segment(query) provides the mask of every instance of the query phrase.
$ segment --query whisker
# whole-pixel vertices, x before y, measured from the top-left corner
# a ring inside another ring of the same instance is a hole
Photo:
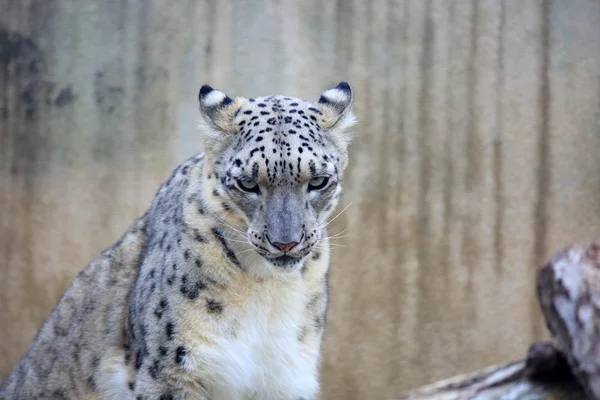
[[[324,224],[318,227],[318,229],[322,229],[329,225],[331,223],[336,219],[344,212],[349,208],[352,203],[351,201],[346,207],[330,220]]]
[[[224,227],[229,229],[226,230],[222,232],[225,233],[231,233],[232,235],[232,237],[236,237],[240,239],[247,239],[247,235],[246,234],[242,234],[238,232],[234,231],[229,228],[225,226]]]
[[[325,239],[329,239],[334,240],[341,239],[351,236],[349,235],[344,235],[342,236],[330,236],[323,238]]]
[[[248,235],[242,235],[236,232],[232,231],[222,231],[219,236],[225,239],[242,243],[247,243],[248,239]],[[233,236],[229,236],[225,234],[229,232],[233,234]],[[245,239],[243,240],[238,240],[240,239]]]
[[[240,238],[243,239],[245,240],[241,240],[235,236],[234,237],[228,236],[222,233],[218,235],[218,236],[229,241],[239,243],[248,244],[250,243],[247,237]]]
[[[324,249],[325,249],[328,247],[346,247],[348,246],[344,245],[337,243],[333,243],[329,242],[325,243],[322,239],[317,245],[317,247]]]
[[[253,248],[248,248],[250,249],[246,249],[238,252],[235,254],[238,255],[253,251],[255,252],[257,251]],[[258,254],[257,252],[256,254]]]
[[[329,246],[334,247],[348,248],[347,247],[347,246],[339,244],[330,243]]]
[[[342,235],[347,229],[348,228],[344,228],[344,229],[337,233],[332,235],[327,236],[327,238],[337,238],[346,237],[350,235],[339,236]]]
[[[209,213],[219,220],[222,223],[228,228],[237,233],[244,238],[248,237],[247,236],[247,233],[240,230],[232,226],[225,221],[216,214],[215,212],[209,211]],[[231,211],[227,212],[230,213],[231,213]]]
[[[239,230],[231,226],[230,226],[223,221],[224,227],[229,229],[232,233],[239,235],[243,237],[246,237],[247,233]]]
[[[242,232],[242,231],[234,227],[229,224],[216,213],[209,210],[209,213],[212,215],[224,224],[234,230],[238,232]],[[227,215],[231,214],[233,211],[231,210],[229,211],[227,211]]]
[[[248,241],[237,240],[229,237],[227,237],[223,235],[219,235],[220,237],[229,241],[234,242],[246,244],[250,244],[249,243]]]

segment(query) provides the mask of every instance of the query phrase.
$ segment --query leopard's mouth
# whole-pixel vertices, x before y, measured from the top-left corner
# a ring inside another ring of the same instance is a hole
[[[275,256],[271,255],[262,255],[266,260],[275,266],[281,268],[291,268],[301,263],[306,257],[310,255],[315,247],[314,245],[309,245],[311,246],[307,246],[295,253],[289,253]]]
[[[278,253],[274,254],[265,248],[250,241],[254,246],[258,254],[271,264],[280,268],[292,268],[300,263],[314,250],[316,243],[307,244],[302,248],[292,253]]]

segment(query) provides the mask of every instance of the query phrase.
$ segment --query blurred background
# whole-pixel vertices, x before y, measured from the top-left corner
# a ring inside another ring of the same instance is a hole
[[[0,5],[0,343],[0,381],[23,354],[40,325],[80,269],[105,248],[111,245],[148,206],[158,187],[180,162],[203,148],[196,130],[198,88],[205,82],[233,96],[284,94],[314,100],[326,89],[345,79],[354,87],[356,112],[359,118],[341,207],[350,206],[332,225],[332,235],[346,229],[333,251],[330,313],[325,343],[322,381],[325,399],[385,399],[420,385],[474,369],[523,357],[530,342],[548,337],[534,292],[535,268],[567,244],[596,239],[600,229],[600,3],[596,0],[219,0],[1,0]]]

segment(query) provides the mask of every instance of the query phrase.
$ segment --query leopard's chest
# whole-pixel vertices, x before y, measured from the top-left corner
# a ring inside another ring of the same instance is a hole
[[[270,284],[264,284],[255,291],[246,289],[243,298],[230,302],[228,316],[224,318],[218,331],[206,338],[209,345],[203,345],[196,348],[194,361],[200,364],[207,384],[213,400],[238,399],[295,399],[300,397],[311,398],[318,389],[316,352],[300,340],[302,330],[307,324],[306,306],[307,302],[303,282],[282,284],[278,281]]]

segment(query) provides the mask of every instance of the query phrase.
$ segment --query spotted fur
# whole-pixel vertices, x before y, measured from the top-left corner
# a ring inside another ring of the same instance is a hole
[[[325,224],[341,193],[340,181],[347,162],[348,128],[355,122],[351,110],[352,90],[344,81],[334,88],[324,92],[316,103],[280,96],[235,99],[204,85],[199,94],[201,125],[206,152],[191,158],[179,166],[157,192],[151,206],[114,245],[100,254],[78,275],[41,328],[27,352],[0,388],[0,399],[123,399],[127,400],[204,399],[315,399],[319,392],[319,359],[327,311],[329,250]]]

